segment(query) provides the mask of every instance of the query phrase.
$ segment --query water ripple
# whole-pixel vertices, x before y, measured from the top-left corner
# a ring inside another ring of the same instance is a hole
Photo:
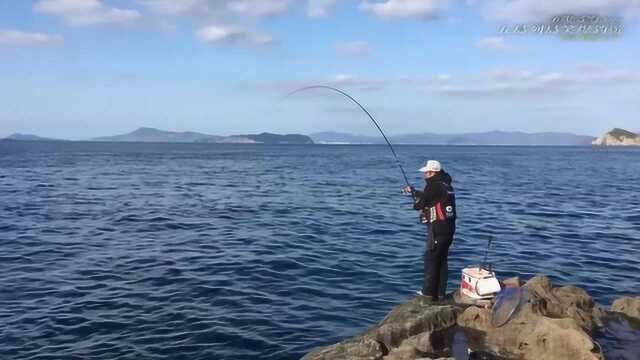
[[[407,199],[398,194],[402,181],[385,146],[285,146],[188,144],[2,143],[0,150],[0,359],[118,358],[191,359],[296,359],[312,347],[331,343],[366,329],[420,287],[425,233]],[[450,259],[450,290],[455,286],[461,267],[480,262],[488,239],[494,240],[490,259],[502,277],[546,272],[556,283],[583,286],[604,305],[623,294],[640,294],[640,172],[639,150],[627,149],[402,146],[397,149],[408,170],[417,169],[426,158],[440,158],[454,177],[458,193],[460,222]],[[606,340],[612,354],[620,352],[614,340]],[[417,171],[409,172],[415,184],[421,184]]]

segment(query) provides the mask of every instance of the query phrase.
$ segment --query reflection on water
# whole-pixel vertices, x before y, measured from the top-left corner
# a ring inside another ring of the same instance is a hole
[[[640,321],[629,318],[623,315],[613,314],[607,322],[606,328],[601,329],[594,334],[595,340],[607,351],[606,358],[613,360],[637,360],[640,353]]]

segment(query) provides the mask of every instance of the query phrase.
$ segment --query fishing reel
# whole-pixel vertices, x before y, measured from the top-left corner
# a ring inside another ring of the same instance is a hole
[[[430,214],[427,213],[426,209],[424,209],[420,211],[419,217],[420,223],[425,224],[429,224],[430,222]]]

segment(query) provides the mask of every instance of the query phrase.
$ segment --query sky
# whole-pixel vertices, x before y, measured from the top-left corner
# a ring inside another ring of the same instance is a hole
[[[430,132],[455,133],[498,130],[535,132],[558,131],[598,136],[614,126],[640,131],[640,93],[639,42],[640,2],[633,0],[375,0],[6,0],[0,3],[0,137],[19,132],[57,138],[80,139],[125,133],[143,126],[176,131],[190,130],[220,135],[268,132],[308,134],[321,131],[337,131],[376,136],[376,130],[358,109],[341,96],[325,91],[312,91],[283,99],[288,91],[315,83],[343,88],[367,107],[389,134]]]

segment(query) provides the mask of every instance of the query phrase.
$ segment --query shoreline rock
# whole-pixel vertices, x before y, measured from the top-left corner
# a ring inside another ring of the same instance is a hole
[[[443,332],[455,326],[457,317],[461,309],[452,305],[432,305],[428,303],[420,296],[416,296],[407,302],[394,308],[380,323],[361,334],[333,345],[316,349],[302,358],[306,360],[337,359],[414,359],[421,354],[445,352],[446,341],[439,341],[444,336]]]
[[[630,297],[626,296],[615,300],[611,307],[612,312],[621,313],[629,317],[640,321],[640,296],[636,297]]]
[[[596,139],[592,143],[592,145],[601,146],[640,146],[640,135],[630,131],[618,128],[614,128]]]
[[[603,325],[606,315],[584,290],[576,287],[562,287],[554,288],[547,277],[538,275],[528,281],[525,286],[528,290],[530,299],[512,319],[502,327],[496,328],[491,325],[491,310],[477,307],[468,307],[458,319],[458,325],[465,329],[481,331],[485,336],[485,345],[499,355],[524,359],[571,359],[598,360],[604,358],[601,348],[588,334],[596,328]]]
[[[549,279],[542,275],[537,275],[524,284],[528,293],[528,299],[508,323],[496,329],[491,323],[491,309],[465,303],[459,292],[450,296],[452,304],[430,304],[420,296],[413,297],[409,301],[394,308],[381,322],[360,334],[335,344],[314,349],[301,359],[306,360],[357,359],[380,360],[450,359],[454,352],[454,337],[463,336],[469,351],[488,352],[490,358],[546,359],[566,359],[599,360],[605,358],[599,343],[592,338],[594,331],[606,325],[608,315],[585,290],[572,286],[554,287]],[[640,297],[617,299],[612,309],[640,319]],[[518,278],[505,280],[509,286],[523,285]]]

